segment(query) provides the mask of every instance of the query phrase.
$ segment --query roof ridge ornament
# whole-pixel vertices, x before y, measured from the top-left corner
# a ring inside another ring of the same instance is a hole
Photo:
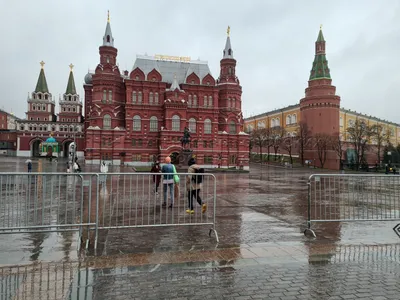
[[[68,66],[70,67],[70,71],[72,71],[74,66],[72,63]]]
[[[230,27],[228,24],[227,33],[228,38],[230,35]]]
[[[44,69],[45,62],[42,60],[40,63],[42,69]]]
[[[108,9],[107,16],[107,22],[110,23],[110,14]]]

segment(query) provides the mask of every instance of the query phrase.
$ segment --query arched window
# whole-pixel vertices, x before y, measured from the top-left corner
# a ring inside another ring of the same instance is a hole
[[[232,98],[232,103],[231,104],[232,108],[236,108],[236,99],[234,98]]]
[[[295,114],[292,115],[292,121],[291,119],[292,123],[292,124],[296,124],[297,122],[297,115]]]
[[[111,129],[111,116],[107,114],[103,116],[103,129]]]
[[[154,101],[153,92],[150,92],[149,95],[149,103],[152,104],[153,104]]]
[[[228,98],[227,101],[227,106],[228,108],[231,107],[231,98]]]
[[[197,106],[197,95],[193,95],[193,105],[194,107]]]
[[[136,103],[137,101],[137,95],[136,91],[133,91],[132,94],[132,103]]]
[[[269,126],[274,127],[275,127],[275,119],[273,119],[275,118],[271,119],[271,125]]]
[[[213,97],[211,96],[209,96],[208,103],[208,104],[211,108],[213,105]]]
[[[259,121],[257,124],[257,128],[260,129],[261,128],[265,128],[266,126],[264,121]]]
[[[196,120],[194,118],[190,118],[189,121],[189,130],[194,133],[196,132]]]
[[[178,115],[174,115],[172,118],[172,131],[180,131],[180,117]]]
[[[234,120],[230,121],[229,126],[229,133],[232,134],[236,134],[236,125],[234,121],[232,121]]]
[[[140,90],[138,93],[138,103],[142,103],[142,93]]]
[[[152,116],[150,119],[150,132],[157,132],[158,130],[158,120],[156,116]]]
[[[135,115],[133,118],[133,131],[141,131],[141,117],[139,115]]]
[[[103,97],[102,101],[104,104],[107,100],[107,90],[103,90]]]
[[[188,106],[191,107],[192,105],[192,95],[189,95],[188,98]]]
[[[107,35],[107,43],[110,43],[110,35]]]
[[[212,123],[210,119],[205,119],[204,124],[204,133],[207,134],[211,134],[212,132]]]
[[[287,125],[291,124],[292,120],[291,122],[291,115],[287,115],[286,118],[286,125]]]
[[[42,106],[42,110],[45,111],[46,109],[46,105],[44,103]]]
[[[33,111],[34,110],[36,110],[36,105],[34,103],[32,106]]]
[[[156,91],[155,96],[155,103],[158,104],[159,102],[159,95]]]
[[[204,99],[204,104],[203,104],[205,107],[208,106],[207,101],[208,98],[205,94]]]
[[[229,67],[228,72],[229,75],[233,74],[232,73],[232,69],[233,68]],[[230,56],[230,50],[231,52],[230,48],[228,52],[229,54]]]

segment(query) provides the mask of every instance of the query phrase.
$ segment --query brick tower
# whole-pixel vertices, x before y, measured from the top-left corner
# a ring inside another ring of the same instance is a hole
[[[47,84],[46,77],[44,71],[44,63],[42,60],[41,64],[41,68],[37,83],[35,90],[28,99],[28,103],[27,120],[34,121],[56,121],[55,110],[55,103],[52,98],[52,95],[49,91]]]
[[[100,163],[101,160],[114,161],[119,164],[121,154],[123,150],[125,131],[125,89],[122,77],[117,64],[117,55],[118,51],[114,46],[114,38],[112,34],[109,16],[108,14],[107,23],[102,45],[99,47],[100,61],[96,68],[95,73],[91,76],[88,74],[85,78],[85,134],[86,138],[85,143],[85,157],[93,163]]]
[[[219,99],[218,103],[219,109],[218,125],[219,127],[217,131],[228,134],[221,141],[222,156],[221,161],[223,165],[232,165],[241,164],[242,161],[246,159],[246,155],[244,155],[244,151],[248,151],[248,136],[247,139],[243,137],[239,142],[239,135],[243,130],[243,121],[241,103],[242,88],[239,80],[236,74],[236,61],[234,58],[230,38],[230,28],[228,26],[226,43],[223,52],[223,57],[220,62],[220,74],[217,83],[219,94]]]
[[[340,98],[336,93],[336,87],[332,85],[332,81],[326,57],[325,47],[326,43],[321,28],[315,43],[315,56],[307,87],[305,90],[305,97],[300,100],[300,120],[306,124],[312,136],[319,134],[333,135],[339,133],[339,122]],[[333,151],[329,149],[324,167],[331,169],[339,169],[340,162]],[[305,151],[305,160],[312,160],[318,166],[320,165],[316,149],[312,149]],[[316,144],[313,141],[312,145]]]

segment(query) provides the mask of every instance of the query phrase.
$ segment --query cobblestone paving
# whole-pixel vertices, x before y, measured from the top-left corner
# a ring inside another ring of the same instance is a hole
[[[96,283],[93,287],[93,299],[235,299],[239,300],[252,299],[348,299],[400,299],[400,285],[398,280],[400,269],[399,264],[393,263],[382,268],[375,264],[344,263],[328,264],[315,263],[309,264],[288,261],[287,263],[278,262],[270,264],[254,265],[230,265],[223,267],[214,267],[206,265],[202,268],[183,268],[176,266],[161,267],[156,270],[152,269],[148,271],[134,270],[126,270],[120,274],[114,274],[107,270],[95,271]]]

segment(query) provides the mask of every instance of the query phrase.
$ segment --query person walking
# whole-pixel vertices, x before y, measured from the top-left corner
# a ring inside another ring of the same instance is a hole
[[[187,213],[192,214],[194,213],[193,201],[193,197],[195,197],[197,201],[202,207],[202,213],[205,213],[207,209],[207,205],[206,204],[202,202],[202,200],[200,196],[200,191],[202,187],[202,179],[203,175],[196,175],[196,173],[200,174],[199,170],[201,169],[199,165],[196,164],[196,160],[192,157],[188,162],[189,167],[188,169],[188,173],[194,174],[192,175],[188,175],[186,181],[187,190],[188,204],[188,208],[186,211]]]
[[[170,158],[169,156],[165,158],[165,163],[167,163],[163,165],[161,169],[162,173],[164,173],[163,178],[163,197],[164,203],[163,201],[162,207],[166,207],[167,205],[167,201],[168,197],[167,194],[167,190],[169,189],[171,201],[169,208],[172,208],[174,203],[174,177],[173,179],[174,173],[174,168],[172,164],[171,163],[171,156]]]
[[[161,173],[161,170],[159,161],[156,161],[151,170],[151,173],[154,173],[158,175],[153,175],[153,182],[155,185],[155,192],[157,196],[158,194],[158,189],[161,179],[161,175],[158,173]]]
[[[27,165],[28,173],[31,173],[32,171],[32,163],[30,160]]]

